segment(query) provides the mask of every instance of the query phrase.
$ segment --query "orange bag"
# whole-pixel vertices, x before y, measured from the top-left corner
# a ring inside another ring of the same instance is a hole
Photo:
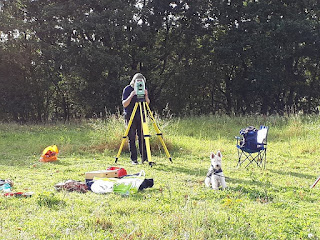
[[[58,147],[56,145],[53,145],[49,146],[44,149],[40,158],[40,162],[50,162],[55,161],[57,160],[57,156],[59,152]]]

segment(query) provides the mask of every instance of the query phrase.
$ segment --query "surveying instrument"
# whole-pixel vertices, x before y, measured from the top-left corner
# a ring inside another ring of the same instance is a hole
[[[130,128],[139,105],[143,138],[145,141],[146,150],[147,154],[147,159],[150,166],[153,166],[155,163],[151,161],[150,139],[151,135],[149,133],[148,120],[147,115],[149,116],[152,122],[157,135],[161,143],[168,158],[172,163],[172,160],[163,138],[163,135],[158,126],[155,120],[147,102],[145,100],[145,83],[143,79],[136,79],[134,87],[134,91],[136,92],[137,100],[134,107],[128,123],[127,128],[124,135],[117,155],[115,159],[115,164],[117,162],[129,133]]]

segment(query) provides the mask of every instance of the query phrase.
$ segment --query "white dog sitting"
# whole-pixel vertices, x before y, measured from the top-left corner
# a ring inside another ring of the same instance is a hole
[[[205,181],[205,184],[208,188],[211,185],[214,190],[218,190],[220,185],[224,190],[227,186],[225,180],[225,179],[221,166],[222,159],[222,155],[220,151],[218,151],[216,155],[213,153],[210,154],[211,164],[208,171]]]

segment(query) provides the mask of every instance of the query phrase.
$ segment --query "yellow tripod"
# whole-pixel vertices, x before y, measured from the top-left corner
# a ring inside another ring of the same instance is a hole
[[[130,128],[139,105],[139,109],[140,107],[141,124],[143,132],[143,137],[145,141],[146,149],[147,153],[147,157],[150,167],[154,164],[151,160],[150,139],[147,117],[147,112],[153,124],[154,128],[164,149],[166,154],[170,161],[171,162],[173,161],[172,160],[168,150],[163,139],[163,135],[156,123],[156,122],[151,111],[147,102],[143,101],[138,101],[140,102],[136,102],[129,120],[128,125],[122,140],[118,153],[116,157],[115,163],[118,163],[117,162],[129,133]]]

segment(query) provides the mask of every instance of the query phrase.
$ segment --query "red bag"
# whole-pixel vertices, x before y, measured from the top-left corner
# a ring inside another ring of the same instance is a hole
[[[115,167],[109,167],[105,170],[118,170],[117,173],[118,176],[117,177],[119,178],[123,176],[127,175],[127,171],[123,168]]]
[[[43,162],[50,162],[55,161],[57,160],[57,156],[59,152],[58,147],[55,145],[51,145],[53,146],[49,146],[44,149],[42,154],[40,158],[40,161]]]

